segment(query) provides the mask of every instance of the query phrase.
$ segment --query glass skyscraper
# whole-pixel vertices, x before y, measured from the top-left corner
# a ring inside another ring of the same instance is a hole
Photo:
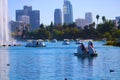
[[[69,24],[73,22],[73,14],[72,5],[69,0],[64,0],[63,10],[64,18],[64,23]]]
[[[55,9],[54,14],[54,24],[57,25],[62,24],[62,16],[61,9]]]
[[[30,26],[31,30],[34,30],[39,27],[40,23],[40,11],[38,10],[32,10],[32,6],[24,6],[24,9],[22,10],[16,10],[16,21],[21,21],[21,17],[24,16],[29,16],[30,22]]]

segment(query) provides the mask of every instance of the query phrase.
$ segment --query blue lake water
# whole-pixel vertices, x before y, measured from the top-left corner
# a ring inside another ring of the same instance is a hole
[[[94,58],[79,58],[75,56],[74,55],[75,52],[77,52],[77,46],[79,46],[74,43],[76,42],[71,42],[70,45],[62,45],[62,42],[53,43],[49,42],[46,42],[47,47],[43,48],[28,48],[23,46],[25,45],[18,47],[0,47],[0,80],[65,80],[63,79],[67,78],[67,80],[120,80],[120,47],[104,46],[102,45],[105,43],[101,42],[94,42],[94,45],[96,50],[98,54],[98,57]],[[110,69],[114,70],[114,72],[110,72]],[[87,43],[83,43],[86,45],[87,47]],[[7,64],[10,64],[10,66],[7,66]]]

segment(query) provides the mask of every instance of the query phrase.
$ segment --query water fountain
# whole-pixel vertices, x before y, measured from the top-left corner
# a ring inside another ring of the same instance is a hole
[[[8,30],[10,30],[8,26],[8,1],[6,0],[0,0],[0,45],[8,45],[10,40],[10,31]]]
[[[20,44],[17,44],[14,39],[11,38],[10,28],[8,20],[8,0],[0,0],[0,46],[20,46]]]

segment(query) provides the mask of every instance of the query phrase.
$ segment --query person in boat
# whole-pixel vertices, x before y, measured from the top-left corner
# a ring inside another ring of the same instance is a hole
[[[32,45],[34,47],[36,47],[37,41],[35,40],[33,40]]]
[[[92,42],[90,40],[88,43],[88,53],[91,54],[95,54],[96,52],[94,48],[94,46]]]
[[[87,51],[83,43],[81,43],[80,46],[79,45],[77,50],[79,50],[77,52],[81,54],[87,53]]]
[[[39,44],[39,42],[37,40],[36,46],[40,45]]]

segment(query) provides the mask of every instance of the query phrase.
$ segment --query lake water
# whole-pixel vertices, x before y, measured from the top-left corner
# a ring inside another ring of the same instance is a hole
[[[79,58],[75,56],[74,55],[75,52],[77,52],[77,46],[79,46],[74,43],[76,42],[71,42],[70,45],[62,45],[62,42],[53,43],[49,42],[46,42],[47,47],[43,48],[28,48],[23,46],[25,45],[18,47],[0,47],[0,80],[65,80],[63,79],[67,78],[67,80],[120,80],[120,49],[119,47],[105,46],[101,45],[105,43],[101,42],[94,42],[94,45],[96,50],[98,54],[98,57],[94,58]],[[110,72],[110,69],[114,70],[114,72]],[[87,43],[83,43],[86,45],[87,47]],[[10,64],[10,66],[8,65],[6,64]]]

